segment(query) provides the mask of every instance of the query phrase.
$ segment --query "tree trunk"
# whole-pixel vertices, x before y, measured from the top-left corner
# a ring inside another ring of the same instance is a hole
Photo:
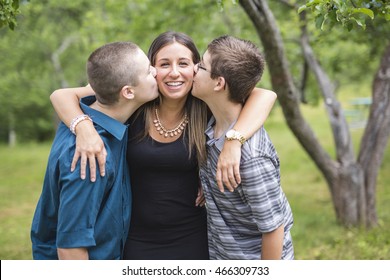
[[[316,77],[320,89],[323,95],[332,130],[336,148],[336,157],[334,161],[320,144],[312,130],[301,114],[299,92],[294,84],[285,53],[282,39],[275,20],[266,0],[241,0],[240,4],[251,19],[262,42],[270,73],[273,89],[277,92],[279,102],[288,125],[302,146],[313,160],[324,176],[330,190],[337,219],[345,226],[371,226],[376,224],[375,195],[376,178],[390,131],[390,102],[389,98],[390,80],[390,48],[384,57],[374,85],[374,101],[373,108],[377,108],[371,112],[363,143],[367,147],[362,149],[358,162],[355,157],[348,126],[342,109],[334,94],[335,88],[330,80],[319,64],[310,46],[306,30],[302,29],[301,45],[304,59]]]
[[[14,147],[16,144],[16,139],[15,122],[15,116],[13,112],[11,111],[9,114],[9,122],[8,139],[8,144],[10,147]]]
[[[365,213],[366,209],[366,202],[364,192],[364,178],[362,169],[357,163],[351,163],[346,166],[340,166],[337,172],[337,175],[334,182],[330,182],[334,191],[332,194],[332,199],[337,219],[341,224],[348,227],[351,226],[357,226],[365,224],[366,217]]]
[[[300,42],[303,56],[311,71],[313,72],[324,100],[326,110],[329,118],[336,150],[336,158],[338,165],[337,173],[329,175],[336,178],[328,183],[330,188],[337,219],[345,226],[362,225],[366,224],[366,202],[364,190],[364,179],[362,167],[357,163],[354,152],[352,139],[350,133],[348,124],[343,110],[335,95],[336,87],[322,67],[316,57],[311,47],[306,26],[307,25],[305,11],[300,14],[301,25],[301,38]],[[328,170],[321,170],[324,174]]]
[[[382,161],[384,152],[390,135],[390,43],[386,49],[382,57],[380,66],[374,78],[373,85],[373,102],[370,109],[369,117],[362,140],[358,160],[359,164],[364,167],[365,194],[367,201],[367,226],[370,227],[377,225],[376,204],[375,196],[376,194],[376,185],[378,172]]]

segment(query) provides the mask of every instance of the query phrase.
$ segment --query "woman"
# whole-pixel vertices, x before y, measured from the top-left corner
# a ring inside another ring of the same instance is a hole
[[[204,130],[207,119],[207,109],[204,103],[189,94],[192,87],[194,65],[200,61],[200,56],[192,39],[186,34],[168,31],[158,36],[151,45],[148,55],[152,65],[157,69],[157,81],[160,93],[160,98],[146,105],[139,114],[129,121],[130,129],[127,153],[131,178],[133,199],[132,216],[129,235],[125,248],[124,259],[208,259],[206,216],[206,208],[197,206],[201,204],[198,172],[198,161],[202,161],[205,156]],[[256,89],[251,95],[235,127],[239,131],[245,136],[249,136],[263,124],[276,98],[274,92]],[[51,97],[53,104],[61,119],[68,125],[73,118],[81,114],[76,96],[81,97],[92,93],[87,88],[56,90]],[[224,161],[233,157],[234,164],[224,168],[224,183],[235,185],[237,180],[232,179],[237,171],[240,152],[240,145],[238,141],[226,141],[230,147]],[[77,128],[77,138],[83,147],[94,146],[99,139],[95,137],[91,138],[93,127],[90,122],[82,121]],[[82,149],[89,150],[89,159],[96,154],[93,149]],[[81,164],[85,165],[87,157],[84,151]],[[63,92],[72,92],[72,100]]]

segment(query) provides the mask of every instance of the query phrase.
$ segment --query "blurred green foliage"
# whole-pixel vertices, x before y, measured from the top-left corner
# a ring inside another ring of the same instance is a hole
[[[128,40],[134,41],[146,52],[153,39],[163,31],[172,30],[184,32],[193,37],[201,53],[205,50],[207,43],[219,35],[228,34],[250,40],[261,46],[258,36],[246,14],[235,1],[196,0],[136,1],[119,0],[75,1],[44,0],[42,1],[20,1],[20,13],[17,17],[18,24],[14,31],[7,28],[0,28],[0,52],[2,56],[0,66],[0,103],[2,107],[0,114],[0,142],[7,142],[10,131],[16,132],[18,142],[50,140],[54,133],[57,121],[49,100],[49,96],[56,88],[86,85],[85,62],[89,54],[97,47],[108,42]],[[309,25],[315,50],[322,64],[336,82],[342,86],[349,83],[370,84],[384,46],[383,32],[375,37],[383,42],[374,47],[367,33],[357,29],[349,33],[337,26],[330,31],[321,32],[316,29],[314,21]],[[303,60],[298,42],[299,36],[298,9],[291,9],[277,1],[270,1],[271,8],[277,19],[281,30],[290,64],[296,83],[300,83],[303,66]],[[309,76],[309,83],[305,90],[305,96],[309,104],[319,104],[320,98],[314,77]],[[267,72],[261,82],[261,87],[270,88],[269,78]]]

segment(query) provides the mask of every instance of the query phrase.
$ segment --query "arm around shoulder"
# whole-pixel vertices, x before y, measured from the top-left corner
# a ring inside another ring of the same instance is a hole
[[[263,126],[271,111],[276,100],[277,100],[277,96],[275,92],[262,88],[254,88],[248,99],[245,104],[235,125],[234,124],[234,129],[238,131],[247,139],[251,137],[258,130]]]
[[[243,108],[237,121],[233,128],[235,130],[240,133],[244,140],[250,138],[258,130],[263,126],[277,98],[276,93],[270,90],[259,88],[254,88]],[[216,176],[218,187],[223,192],[224,186],[231,191],[241,182],[240,174],[239,172],[241,153],[241,143],[236,140],[232,141],[226,141],[218,160]]]
[[[107,153],[100,136],[96,131],[91,121],[82,121],[77,123],[77,127],[73,127],[77,133],[76,144],[76,151],[71,166],[71,170],[74,170],[79,158],[81,158],[81,164],[80,177],[84,179],[86,176],[86,169],[87,163],[89,163],[91,179],[93,183],[96,179],[96,169],[95,158],[97,158],[101,177],[105,175],[105,161]],[[69,128],[73,120],[84,114],[79,105],[79,100],[83,97],[95,94],[89,85],[85,87],[57,89],[50,96],[51,102],[60,119],[62,120]]]
[[[83,97],[95,94],[90,86],[85,86],[87,87],[70,88],[56,89],[50,96],[50,100],[56,112],[61,120],[69,127],[72,120],[83,113],[79,105],[79,100]]]

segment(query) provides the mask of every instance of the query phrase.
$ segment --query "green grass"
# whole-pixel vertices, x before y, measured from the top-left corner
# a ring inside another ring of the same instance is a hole
[[[281,161],[281,170],[282,186],[292,207],[294,218],[294,225],[292,231],[296,259],[305,260],[325,259],[338,260],[356,260],[360,259],[371,260],[390,259],[390,174],[386,171],[390,170],[390,147],[387,148],[378,178],[377,191],[377,210],[379,222],[379,226],[373,230],[355,229],[346,229],[337,223],[328,188],[321,174],[296,140],[284,122],[279,108],[272,113],[265,126],[277,150]],[[311,124],[318,138],[327,151],[334,157],[334,148],[328,119],[325,115],[323,108],[303,107],[303,113]],[[357,151],[363,129],[351,131],[355,148]]]
[[[38,145],[31,144],[12,148],[0,146],[0,153],[1,157],[0,166],[0,259],[31,259],[31,244],[29,235],[32,217],[41,190],[44,172],[46,167],[46,163],[50,148],[50,144]]]
[[[365,259],[369,260],[390,259],[390,173],[385,171],[390,170],[390,148],[387,149],[378,179],[377,192],[377,209],[379,221],[379,227],[368,231],[361,229],[346,229],[337,224],[328,189],[323,177],[299,145],[285,124],[279,108],[276,108],[267,121],[266,127],[276,147],[281,160],[282,185],[292,207],[295,221],[292,232],[296,258],[302,260],[325,259]],[[41,189],[50,144],[31,144],[10,148],[0,145],[0,259],[31,259],[31,244],[29,235],[32,217]],[[331,154],[333,150],[333,140],[329,133],[329,123],[321,107],[314,108],[304,107],[303,112],[309,119],[321,142]],[[357,148],[362,131],[356,130],[352,134]]]

